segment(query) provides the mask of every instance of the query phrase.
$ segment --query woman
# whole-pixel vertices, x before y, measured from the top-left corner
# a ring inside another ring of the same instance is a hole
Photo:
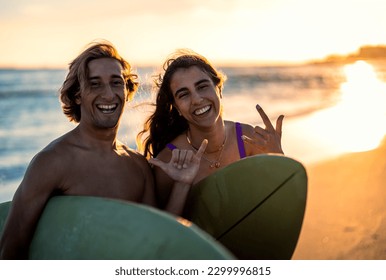
[[[281,145],[282,124],[284,116],[280,116],[276,123],[276,129],[272,124],[262,108],[258,104],[256,107],[264,122],[265,128],[223,120],[222,113],[222,92],[225,76],[214,68],[206,58],[189,50],[182,50],[172,55],[164,64],[164,73],[159,75],[156,84],[158,88],[155,111],[146,122],[143,130],[137,137],[138,143],[147,132],[147,136],[141,144],[146,158],[154,157],[149,161],[155,166],[155,174],[157,191],[160,207],[165,207],[172,190],[172,180],[164,171],[173,168],[178,168],[182,173],[190,170],[181,163],[190,161],[185,159],[187,154],[191,157],[200,149],[201,162],[192,183],[193,185],[202,179],[219,169],[247,156],[265,153],[283,153]],[[182,195],[180,199],[186,199]]]

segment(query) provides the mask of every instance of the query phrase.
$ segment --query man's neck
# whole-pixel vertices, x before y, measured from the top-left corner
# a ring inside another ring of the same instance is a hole
[[[79,124],[77,128],[75,129],[77,134],[81,140],[82,144],[90,148],[109,151],[117,149],[117,128],[100,128],[86,127]]]

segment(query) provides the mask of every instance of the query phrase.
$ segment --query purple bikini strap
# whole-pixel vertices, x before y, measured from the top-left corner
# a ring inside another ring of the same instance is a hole
[[[172,151],[177,148],[176,146],[171,143],[166,144],[166,147],[170,149]]]
[[[235,123],[236,127],[236,133],[238,146],[240,158],[242,158],[246,157],[245,146],[244,148],[244,143],[241,137],[242,135],[242,128],[240,123],[238,122]]]

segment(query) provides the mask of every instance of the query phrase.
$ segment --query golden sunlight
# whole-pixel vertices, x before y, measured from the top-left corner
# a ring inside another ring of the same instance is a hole
[[[324,153],[334,155],[350,152],[359,152],[371,150],[377,148],[385,136],[386,132],[386,84],[377,78],[376,73],[371,65],[362,61],[344,66],[343,70],[346,77],[346,82],[342,83],[340,87],[341,99],[337,105],[328,109],[316,112],[310,116],[309,121],[308,128],[309,138],[316,142],[323,143]]]
[[[363,61],[358,61],[353,64],[346,65],[343,70],[346,76],[347,81],[341,85],[342,98],[338,108],[346,122],[343,125],[343,130],[345,133],[345,149],[353,152],[370,150],[376,148],[385,135],[386,131],[386,84],[377,78],[377,74],[371,65]]]
[[[363,104],[374,105],[378,103],[378,99],[382,97],[381,93],[384,88],[384,83],[377,79],[376,73],[371,65],[363,61],[358,61],[353,64],[346,65],[343,70],[345,74],[347,81],[341,85],[342,95],[342,101],[345,105],[352,106],[353,109],[358,108]]]

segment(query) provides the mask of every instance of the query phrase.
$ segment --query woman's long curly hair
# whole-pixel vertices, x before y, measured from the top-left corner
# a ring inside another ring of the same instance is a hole
[[[226,79],[225,75],[215,69],[209,61],[205,57],[187,49],[180,49],[169,56],[163,65],[163,71],[155,77],[154,82],[157,93],[154,113],[145,122],[143,130],[137,136],[137,145],[146,158],[155,157],[165,148],[166,144],[170,142],[178,136],[188,129],[188,122],[178,112],[174,105],[174,98],[170,86],[171,80],[175,72],[179,69],[184,68],[184,69],[196,66],[209,75],[215,86],[221,90]]]
[[[68,74],[60,90],[60,98],[64,114],[68,117],[70,121],[79,122],[81,118],[81,113],[80,106],[76,101],[81,92],[87,88],[88,84],[88,76],[89,74],[88,63],[92,60],[100,58],[112,58],[117,60],[121,65],[123,70],[123,74],[128,92],[127,100],[132,99],[138,87],[137,75],[132,73],[131,65],[124,59],[120,55],[114,46],[109,42],[105,40],[101,41],[92,43],[76,58],[70,63]]]

